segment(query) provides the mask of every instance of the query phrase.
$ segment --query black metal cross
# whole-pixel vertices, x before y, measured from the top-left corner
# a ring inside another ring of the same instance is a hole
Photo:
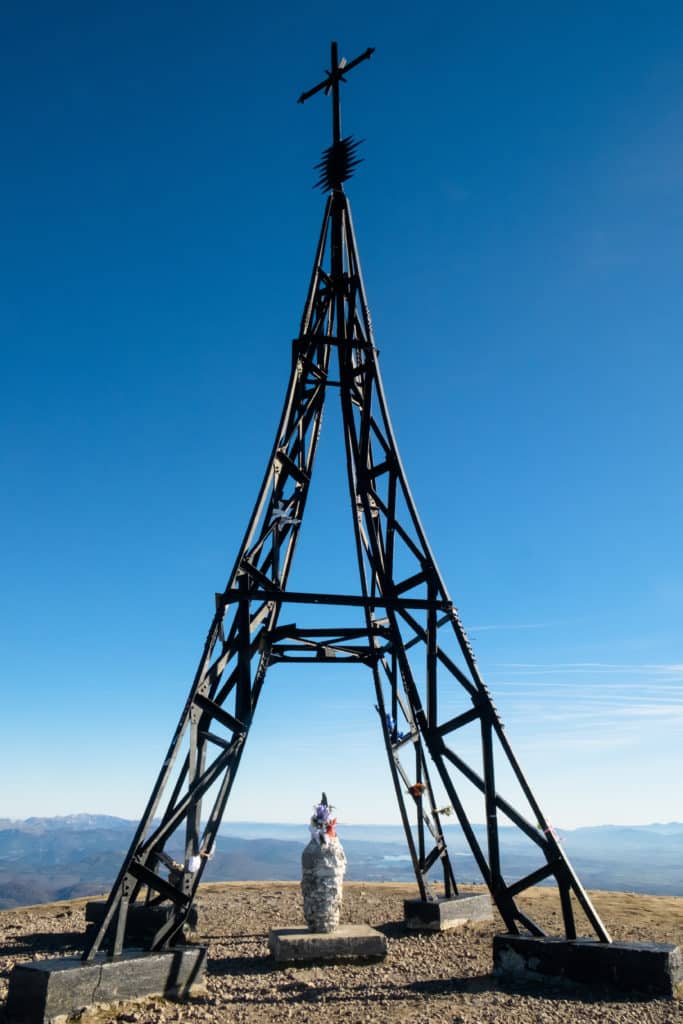
[[[331,42],[331,63],[332,71],[327,71],[327,78],[311,89],[301,94],[297,102],[303,103],[319,91],[324,90],[326,94],[332,91],[333,124],[333,144],[341,142],[341,119],[339,89],[339,82],[346,81],[345,74],[363,61],[371,57],[375,48],[370,48],[349,63],[344,57],[339,62],[337,42]]]

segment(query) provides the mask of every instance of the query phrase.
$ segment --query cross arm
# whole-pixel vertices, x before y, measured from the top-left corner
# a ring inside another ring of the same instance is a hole
[[[335,81],[345,81],[344,75],[363,61],[370,58],[375,51],[375,47],[369,47],[358,57],[348,63],[342,61],[341,65],[328,73],[326,78],[311,89],[301,94],[298,99],[297,102],[302,104],[321,90],[329,91]]]

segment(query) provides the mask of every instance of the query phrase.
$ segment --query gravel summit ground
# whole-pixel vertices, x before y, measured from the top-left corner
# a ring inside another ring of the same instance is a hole
[[[683,1003],[675,1000],[650,1000],[638,995],[592,990],[561,982],[514,984],[491,976],[492,935],[502,929],[499,920],[470,924],[459,930],[441,934],[409,933],[403,928],[403,898],[415,896],[414,885],[347,883],[342,920],[373,925],[388,937],[389,955],[380,963],[276,967],[269,955],[267,940],[270,929],[303,925],[299,887],[296,883],[227,883],[202,886],[198,902],[200,919],[198,941],[208,944],[210,957],[206,991],[181,1004],[154,998],[84,1011],[76,1017],[85,1024],[172,1022],[309,1022],[314,1019],[338,1022],[425,1022],[430,1020],[458,1024],[501,1022],[517,1024],[683,1024]],[[82,952],[85,900],[0,911],[0,999],[4,1005],[9,975],[14,963]],[[665,942],[683,945],[683,898],[600,892],[592,894],[599,912],[616,940]],[[529,893],[524,907],[552,932],[560,931],[554,889],[537,888]]]

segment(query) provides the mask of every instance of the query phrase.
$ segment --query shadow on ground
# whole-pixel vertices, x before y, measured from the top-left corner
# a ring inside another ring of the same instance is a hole
[[[85,936],[83,931],[55,932],[40,932],[18,935],[14,939],[6,940],[0,947],[0,956],[14,956],[38,951],[42,954],[64,953],[64,955],[72,955],[76,953],[82,953],[85,947]]]
[[[446,996],[454,994],[478,994],[496,992],[511,996],[523,996],[588,1004],[605,1003],[651,1003],[652,997],[642,993],[621,991],[605,985],[589,986],[566,980],[551,977],[546,981],[533,979],[527,980],[508,979],[491,974],[484,974],[475,976],[449,979],[436,979],[414,982],[405,987],[411,991],[426,996]]]

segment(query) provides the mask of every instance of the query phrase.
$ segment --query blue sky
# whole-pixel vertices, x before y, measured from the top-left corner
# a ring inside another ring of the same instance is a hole
[[[1,394],[0,663],[3,697],[0,816],[100,811],[134,818],[143,808],[190,684],[212,611],[233,561],[272,444],[323,208],[312,167],[329,141],[329,108],[320,96],[299,107],[295,98],[322,77],[333,37],[349,60],[370,45],[378,49],[344,87],[343,129],[364,141],[363,162],[348,187],[393,423],[423,523],[521,761],[551,820],[558,826],[679,819],[683,701],[683,578],[681,444],[683,189],[683,10],[674,3],[520,4],[410,4],[278,5],[67,3],[7,5],[0,17],[2,124],[0,291]],[[228,815],[232,819],[299,820],[325,787],[346,821],[396,820],[368,677],[330,667],[319,675],[272,672],[259,708]],[[329,409],[294,578],[311,584],[325,556],[324,589],[347,586],[351,548],[335,410]]]

